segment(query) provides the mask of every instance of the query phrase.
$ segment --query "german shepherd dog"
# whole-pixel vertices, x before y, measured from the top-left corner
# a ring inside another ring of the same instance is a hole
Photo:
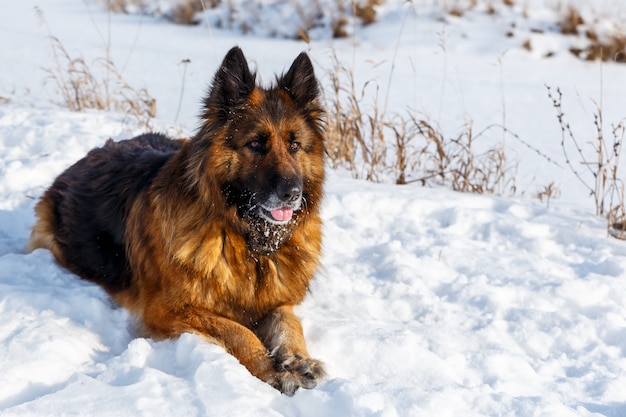
[[[63,172],[44,194],[35,209],[38,220],[32,230],[28,248],[49,248],[59,264],[83,278],[101,285],[118,304],[130,310],[145,335],[155,339],[174,338],[187,331],[198,334],[235,356],[252,374],[289,396],[299,388],[314,388],[325,375],[323,363],[310,357],[306,347],[301,324],[292,309],[303,300],[320,260],[321,244],[320,203],[324,178],[324,147],[323,110],[319,101],[319,89],[311,61],[304,52],[299,55],[288,70],[269,88],[258,87],[241,50],[236,46],[226,54],[204,102],[201,127],[190,140],[172,140],[160,134],[151,133],[114,143],[111,139]]]

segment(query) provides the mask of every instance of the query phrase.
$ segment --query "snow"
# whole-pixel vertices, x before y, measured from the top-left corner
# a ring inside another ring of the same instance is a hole
[[[379,23],[357,30],[358,37],[345,40],[321,39],[306,43],[199,26],[186,28],[141,15],[106,15],[99,2],[66,0],[24,1],[3,5],[0,22],[0,162],[0,416],[225,416],[614,416],[626,416],[626,245],[607,236],[605,221],[594,216],[593,202],[567,169],[550,164],[509,137],[505,141],[519,159],[522,194],[506,197],[454,193],[443,188],[378,184],[351,179],[345,172],[329,170],[324,207],[324,263],[305,302],[297,308],[312,355],[326,362],[329,378],[318,387],[287,398],[252,376],[232,356],[192,335],[161,342],[134,337],[130,315],[110,302],[104,291],[57,266],[47,250],[24,253],[36,200],[59,172],[108,138],[123,139],[142,132],[123,115],[98,111],[74,113],[59,105],[42,68],[52,65],[46,28],[39,26],[32,6],[39,5],[52,31],[71,53],[82,53],[88,61],[102,56],[110,28],[111,53],[131,85],[144,87],[157,98],[159,131],[192,133],[197,125],[198,104],[224,52],[238,43],[266,82],[289,65],[300,51],[308,50],[318,69],[329,68],[333,51],[353,66],[359,84],[373,79],[389,98],[389,110],[404,111],[409,107],[435,120],[446,132],[457,132],[469,118],[480,128],[506,120],[507,127],[563,165],[559,125],[543,84],[562,87],[572,129],[583,138],[592,137],[594,102],[601,102],[607,124],[625,118],[625,66],[582,62],[567,53],[567,39],[552,32],[534,33],[532,27],[553,25],[554,13],[539,2],[527,1],[528,20],[518,11],[506,9],[494,17],[475,12],[443,22],[431,1],[414,5],[415,15],[402,5],[386,10]],[[531,197],[537,186],[555,180],[561,188],[562,198],[545,203]],[[514,19],[517,23],[513,39],[502,36]],[[536,45],[530,53],[519,46],[527,37]],[[605,1],[605,10],[624,11],[615,2]],[[191,60],[183,80],[182,59]],[[323,84],[329,77],[319,71]]]

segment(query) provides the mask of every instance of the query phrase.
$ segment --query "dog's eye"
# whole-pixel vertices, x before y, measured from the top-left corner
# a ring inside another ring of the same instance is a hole
[[[290,150],[292,153],[296,153],[297,152],[301,149],[301,145],[300,142],[294,141],[290,143]]]
[[[268,141],[268,135],[261,132],[256,135],[249,140],[246,145],[249,149],[255,152],[260,153],[264,153],[266,150],[266,145]]]
[[[301,143],[297,141],[296,142],[296,137],[294,132],[290,132],[289,135],[290,145],[290,149],[291,153],[295,153],[299,151],[301,148]]]
[[[263,144],[260,140],[256,139],[252,139],[254,140],[249,141],[246,146],[251,150],[255,152],[262,152],[263,150]]]

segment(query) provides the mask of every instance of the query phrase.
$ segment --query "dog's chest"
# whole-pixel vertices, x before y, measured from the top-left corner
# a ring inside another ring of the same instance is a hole
[[[317,245],[309,246],[295,235],[275,252],[268,255],[256,254],[250,251],[244,236],[227,229],[225,233],[217,233],[211,230],[196,234],[197,238],[176,242],[176,249],[173,253],[173,260],[181,266],[178,272],[186,275],[183,286],[187,290],[176,298],[183,299],[190,299],[192,303],[217,314],[244,323],[250,323],[256,321],[273,309],[282,305],[297,305],[303,300],[317,265]],[[181,289],[181,281],[172,276],[172,286]]]
[[[294,271],[288,270],[286,265],[270,257],[263,256],[259,257],[250,257],[244,262],[231,263],[217,267],[212,276],[206,278],[204,292],[206,301],[211,309],[216,309],[223,315],[239,322],[248,324],[258,320],[275,308],[281,305],[292,305],[299,304],[303,299],[306,293],[308,285],[308,277],[298,270]]]

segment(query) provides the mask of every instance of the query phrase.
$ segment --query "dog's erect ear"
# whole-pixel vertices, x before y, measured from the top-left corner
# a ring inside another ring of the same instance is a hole
[[[218,107],[223,109],[232,107],[248,96],[253,90],[255,86],[255,74],[250,72],[247,61],[242,51],[239,47],[233,47],[226,55],[219,69],[215,75],[210,93],[205,102],[207,108]]]
[[[291,97],[299,106],[303,107],[312,102],[318,97],[319,89],[317,81],[315,77],[313,66],[307,54],[302,52],[294,61],[288,71],[278,79],[278,87],[288,92]]]

